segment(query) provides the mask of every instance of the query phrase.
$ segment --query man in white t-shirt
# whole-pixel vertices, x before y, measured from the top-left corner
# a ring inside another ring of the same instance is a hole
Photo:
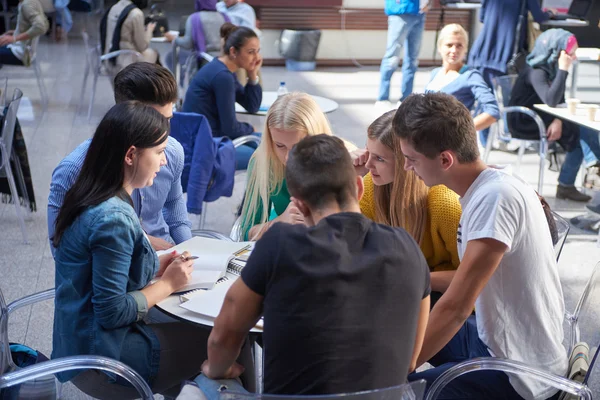
[[[457,363],[470,358],[492,356],[511,359],[563,376],[568,366],[566,351],[562,345],[564,302],[550,232],[542,207],[535,191],[519,179],[497,169],[490,168],[480,159],[474,125],[469,112],[455,97],[442,93],[410,95],[401,105],[394,118],[394,129],[405,158],[405,169],[414,171],[428,186],[444,184],[461,196],[462,215],[457,234],[457,243],[461,262],[457,271],[448,271],[449,288],[432,310],[422,350],[417,365],[428,361],[436,368],[409,375],[409,380],[426,379],[429,385],[443,372]],[[479,371],[461,376],[445,388],[440,399],[546,399],[555,395],[556,390],[524,377],[496,371]],[[471,315],[474,306],[476,311],[475,316]]]

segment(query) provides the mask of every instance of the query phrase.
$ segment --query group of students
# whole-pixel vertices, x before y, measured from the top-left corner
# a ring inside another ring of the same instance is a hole
[[[152,63],[133,63],[115,77],[115,105],[101,121],[93,137],[68,155],[54,170],[49,198],[48,229],[56,264],[56,291],[52,357],[91,354],[119,359],[138,371],[156,392],[173,394],[183,380],[194,378],[207,393],[225,385],[236,390],[253,389],[254,368],[246,335],[262,315],[265,321],[262,343],[265,353],[264,389],[269,394],[322,394],[361,391],[397,385],[409,380],[426,379],[429,384],[447,368],[468,358],[490,355],[518,360],[561,375],[567,371],[567,356],[562,346],[564,305],[550,232],[537,194],[518,178],[483,164],[479,155],[474,121],[468,109],[452,96],[440,92],[409,96],[397,111],[385,113],[368,127],[366,152],[333,136],[328,120],[310,96],[294,92],[278,98],[267,114],[262,140],[250,162],[242,219],[245,238],[258,241],[239,280],[230,289],[212,332],[164,318],[152,307],[188,282],[192,268],[186,253],[157,256],[155,251],[190,238],[189,220],[176,210],[185,210],[180,183],[183,149],[168,133],[178,86],[168,70]],[[444,391],[446,397],[550,399],[554,391],[517,376],[487,370],[460,377]],[[59,373],[59,380],[70,380],[86,393],[99,398],[133,398],[137,394],[122,381],[101,372]],[[415,374],[414,369],[428,360],[435,368]]]

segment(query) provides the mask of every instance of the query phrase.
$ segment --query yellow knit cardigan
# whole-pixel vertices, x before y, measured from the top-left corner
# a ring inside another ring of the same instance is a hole
[[[457,269],[459,264],[457,244],[457,232],[462,210],[458,199],[458,195],[442,184],[429,189],[427,204],[428,212],[426,229],[420,247],[432,272]],[[364,178],[364,193],[360,203],[361,212],[367,217],[375,221],[376,214],[374,196],[374,186],[370,172]]]

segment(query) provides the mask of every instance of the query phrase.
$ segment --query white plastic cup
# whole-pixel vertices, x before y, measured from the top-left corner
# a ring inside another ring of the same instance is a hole
[[[593,122],[596,120],[596,115],[597,111],[600,107],[600,106],[596,105],[589,105],[588,108],[588,119]]]
[[[577,107],[580,103],[580,101],[579,99],[571,98],[566,100],[569,113],[572,115],[575,115],[577,111]]]

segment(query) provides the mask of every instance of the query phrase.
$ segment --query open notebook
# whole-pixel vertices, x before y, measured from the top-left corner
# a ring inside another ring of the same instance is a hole
[[[214,239],[199,237],[194,237],[168,250],[156,252],[159,255],[169,253],[175,250],[179,253],[187,251],[193,256],[199,257],[194,262],[194,269],[190,283],[177,291],[182,292],[198,289],[212,289],[217,281],[225,276],[228,268],[236,266],[231,262],[236,257],[249,250],[253,246],[253,242],[232,242]]]
[[[233,284],[239,277],[250,252],[246,253],[233,260],[229,265],[227,269],[226,275],[219,280],[212,290],[195,290],[184,294],[180,296],[182,303],[180,306],[197,314],[213,319],[217,317],[223,304],[227,292]],[[262,319],[257,322],[256,328],[262,329],[263,323]]]

